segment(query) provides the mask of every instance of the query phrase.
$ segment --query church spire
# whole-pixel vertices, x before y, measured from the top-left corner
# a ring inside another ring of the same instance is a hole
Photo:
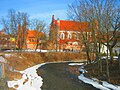
[[[55,18],[54,20],[54,15],[52,15],[52,22],[54,22]]]
[[[53,14],[52,16],[52,20],[51,24],[55,24],[55,19]]]

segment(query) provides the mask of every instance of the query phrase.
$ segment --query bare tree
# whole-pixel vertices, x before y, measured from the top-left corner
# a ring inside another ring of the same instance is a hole
[[[88,17],[88,11],[90,10],[89,7],[88,7],[86,2],[82,0],[78,0],[80,1],[76,1],[71,5],[69,5],[68,16],[72,19],[76,21],[80,21],[81,22],[85,21],[86,22],[90,22],[91,18],[90,20],[90,17]],[[90,51],[90,41],[88,39],[87,32],[81,29],[80,28],[81,34],[80,34],[82,37],[81,36],[82,40],[82,41],[84,45],[86,50],[85,49],[87,56],[87,60],[88,58],[89,63],[91,63],[90,54],[89,55]],[[89,25],[87,29],[90,30],[90,29]]]
[[[11,43],[10,41],[11,45],[13,45],[12,40],[14,43],[14,50],[16,48],[15,37],[16,39],[17,31],[17,22],[16,11],[12,9],[11,8],[8,12],[8,14],[6,18],[2,17],[2,21],[1,19],[2,23],[2,24],[4,28],[4,31],[7,35],[8,33],[10,37],[8,38],[11,38]]]
[[[119,9],[118,5],[119,7],[118,0],[77,0],[79,1],[75,0],[77,1],[75,2],[71,5],[69,5],[68,14],[69,17],[74,20],[80,21],[84,21],[89,22],[91,23],[91,27],[90,27],[92,31],[92,36],[94,43],[94,48],[96,55],[96,60],[99,61],[100,61],[100,57],[97,56],[100,56],[100,50],[98,50],[98,48],[100,49],[101,44],[106,45],[107,47],[107,61],[106,59],[107,65],[107,75],[109,79],[109,69],[108,54],[109,56],[108,52],[110,52],[111,59],[112,61],[112,48],[116,45],[117,41],[116,35],[119,30],[120,17],[119,12],[120,7]],[[98,23],[96,29],[94,23],[90,22],[92,21],[95,19]],[[82,40],[87,44],[84,39]],[[87,48],[86,44],[85,47]],[[111,33],[112,31],[112,35]],[[99,46],[98,44],[99,42]]]
[[[39,45],[40,49],[40,52],[43,44],[46,45],[43,43],[46,43],[46,23],[43,21],[41,21],[37,19],[33,19],[32,21],[31,19],[31,24],[30,24],[32,29],[34,29],[36,33],[35,36],[36,42],[37,42],[35,51],[36,50],[37,50]]]
[[[16,43],[19,49],[20,49],[24,48],[22,47],[25,46],[25,42],[27,30],[28,21],[28,17],[29,17],[27,13],[21,12],[17,12],[13,9],[10,9],[8,12],[8,13],[7,17],[2,17],[2,20],[1,21],[4,28],[4,31],[5,33],[10,35],[10,39],[12,36],[14,39],[14,45],[15,47],[13,48],[16,48]]]
[[[50,28],[49,37],[49,41],[50,41],[52,45],[52,49],[55,49],[57,53],[58,47],[58,26],[55,24],[51,24]]]
[[[27,22],[29,21],[28,17],[29,17],[27,13],[21,12],[23,13],[19,12],[17,13],[18,27],[18,31],[17,36],[18,34],[17,39],[18,37],[17,44],[18,48],[22,50],[24,48],[26,48],[26,41],[27,31],[28,31],[27,27],[29,23]]]

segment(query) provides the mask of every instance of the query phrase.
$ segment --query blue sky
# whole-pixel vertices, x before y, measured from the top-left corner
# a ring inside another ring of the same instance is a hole
[[[49,24],[51,20],[52,15],[54,14],[55,16],[55,18],[66,19],[67,19],[67,14],[66,14],[67,12],[68,4],[70,4],[74,2],[74,0],[0,0],[0,19],[2,16],[6,16],[7,14],[9,9],[13,9],[17,11],[23,12],[27,12],[30,16],[30,19],[37,18],[41,20],[43,20],[47,22],[47,24]]]

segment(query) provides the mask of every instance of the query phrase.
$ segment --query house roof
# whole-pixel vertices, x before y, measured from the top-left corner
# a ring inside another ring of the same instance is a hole
[[[41,32],[40,32],[33,30],[28,30],[27,35],[27,37],[35,37],[37,34],[40,35],[43,33]]]
[[[31,43],[29,39],[32,38],[32,39],[36,39],[36,36],[39,35],[39,36],[42,35],[42,32],[40,32],[33,30],[28,30],[27,35],[27,40],[26,38],[27,44],[36,44],[37,43],[36,40],[33,40]]]

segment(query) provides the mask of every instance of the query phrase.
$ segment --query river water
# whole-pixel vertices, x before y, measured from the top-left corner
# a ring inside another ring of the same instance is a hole
[[[41,88],[43,90],[100,90],[96,88],[91,85],[87,84],[86,84],[80,80],[79,80],[77,75],[70,72],[69,68],[73,66],[69,66],[68,64],[70,63],[49,63],[51,64],[47,64],[41,67],[37,70],[38,75],[40,75],[43,79],[43,84]],[[76,67],[78,67],[77,65]]]

